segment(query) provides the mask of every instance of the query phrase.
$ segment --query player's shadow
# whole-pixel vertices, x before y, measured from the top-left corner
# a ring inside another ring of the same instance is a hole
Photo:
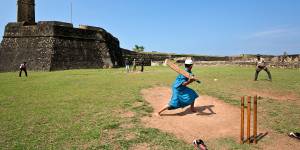
[[[210,115],[217,114],[213,111],[212,107],[214,107],[214,105],[209,105],[205,106],[201,106],[197,108],[197,115]],[[208,110],[210,112],[205,112],[205,110]]]
[[[264,138],[264,137],[268,135],[268,132],[264,132],[266,133],[259,133],[256,137],[257,142],[258,142]],[[250,138],[250,143],[253,143],[254,142],[254,138],[253,134]],[[246,137],[243,141],[243,143],[246,143],[247,142],[247,138]]]
[[[210,115],[217,114],[213,111],[212,107],[214,107],[214,105],[208,105],[204,106],[197,106],[193,108],[197,111],[196,112],[192,112],[189,106],[188,108],[187,108],[183,111],[179,113],[171,114],[163,114],[160,116],[182,116],[190,114],[194,114],[194,113],[198,115]],[[207,109],[208,111],[208,112],[206,111]]]

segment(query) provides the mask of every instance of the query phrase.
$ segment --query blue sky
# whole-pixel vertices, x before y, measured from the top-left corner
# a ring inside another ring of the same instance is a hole
[[[300,53],[300,0],[36,0],[36,21],[54,20],[70,22],[70,4],[72,1],[73,7],[73,23],[76,27],[80,24],[96,26],[102,27],[111,33],[120,40],[121,47],[131,49],[136,44],[144,46],[146,51],[154,51],[193,54],[218,55],[236,55],[245,53],[276,54],[281,54],[285,51],[289,54]],[[16,21],[16,0],[1,0],[0,11],[0,35],[2,40],[4,29],[7,22],[12,22]]]

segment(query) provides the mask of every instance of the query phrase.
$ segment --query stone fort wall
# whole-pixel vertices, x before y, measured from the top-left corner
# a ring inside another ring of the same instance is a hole
[[[136,60],[139,65],[140,58],[144,58],[145,62],[145,65],[149,66],[154,65],[163,65],[165,61],[165,59],[171,59],[175,61],[179,64],[183,64],[186,58],[192,58],[194,61],[195,65],[232,65],[247,66],[251,66],[255,65],[255,61],[256,55],[238,56],[205,56],[189,55],[167,54],[158,54],[144,53],[140,53],[132,51],[126,49],[122,49],[124,54],[124,58],[128,58],[131,62],[133,59],[137,59]],[[262,55],[266,62],[270,67],[281,68],[300,68],[300,54],[297,54],[293,55],[289,55],[285,56],[281,55],[280,56],[266,55]]]
[[[26,61],[30,70],[42,70],[47,71],[69,69],[92,68],[102,68],[123,66],[124,61],[122,55],[122,51],[119,46],[119,40],[103,29],[102,28],[86,26],[80,26],[80,28],[73,28],[73,24],[53,21],[42,21],[34,25],[25,25],[22,23],[8,23],[5,28],[5,32],[1,43],[0,52],[0,71],[13,71],[18,70],[20,63]]]

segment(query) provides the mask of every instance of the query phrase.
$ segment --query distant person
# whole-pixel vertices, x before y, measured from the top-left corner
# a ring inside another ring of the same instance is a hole
[[[129,67],[130,64],[128,58],[126,58],[125,61],[125,65],[127,73],[130,71],[130,65]]]
[[[134,59],[132,65],[133,69],[132,67],[132,71],[136,71],[136,59]]]
[[[262,56],[258,54],[256,60],[255,59],[256,64],[256,68],[255,77],[254,81],[257,81],[258,75],[261,70],[265,70],[267,73],[270,81],[272,81],[271,73],[270,73],[269,69],[268,69],[266,64],[263,58],[260,57]]]
[[[20,67],[19,77],[21,77],[22,71],[24,71],[27,78],[27,69],[26,62],[24,62],[20,65],[19,69]]]
[[[144,70],[144,65],[145,61],[144,63],[144,58],[141,58],[140,62],[141,68],[141,70],[139,71],[143,72]]]
[[[168,104],[161,109],[158,113],[158,115],[161,115],[162,112],[166,110],[171,110],[185,107],[189,105],[192,112],[196,112],[195,108],[194,107],[194,102],[198,96],[198,95],[195,91],[188,87],[186,86],[195,81],[194,77],[189,79],[181,74],[179,74],[174,82],[172,86],[172,95],[171,99]],[[189,59],[188,58],[185,62],[185,71],[187,71],[192,77],[193,75],[191,71],[193,66],[193,61]]]

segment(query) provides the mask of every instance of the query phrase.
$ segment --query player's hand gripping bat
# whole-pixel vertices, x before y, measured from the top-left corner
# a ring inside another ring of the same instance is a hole
[[[168,59],[167,58],[166,62],[169,67],[173,70],[180,74],[181,74],[186,77],[190,79],[194,79],[197,83],[200,83],[200,80],[193,76],[192,76],[186,71],[180,68],[175,64],[173,63]]]

